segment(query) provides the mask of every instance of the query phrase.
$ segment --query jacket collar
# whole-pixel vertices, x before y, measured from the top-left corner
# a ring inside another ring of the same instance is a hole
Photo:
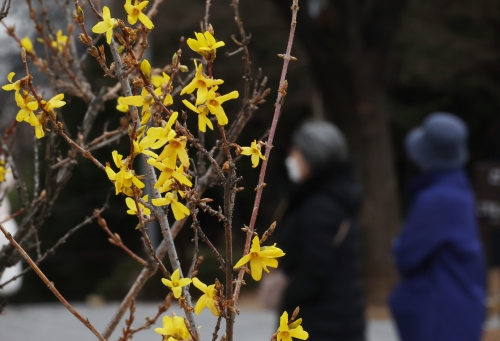
[[[425,189],[434,185],[442,183],[446,183],[465,188],[468,187],[468,181],[465,173],[462,167],[449,170],[440,170],[426,171],[421,174],[415,178],[412,182],[409,187],[409,191],[410,197],[414,197],[417,193]]]

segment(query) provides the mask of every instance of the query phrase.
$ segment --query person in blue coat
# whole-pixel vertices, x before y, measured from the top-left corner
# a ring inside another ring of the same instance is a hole
[[[394,241],[393,254],[401,280],[390,296],[390,306],[402,341],[480,341],[485,317],[486,281],[485,264],[476,220],[474,196],[463,168],[468,158],[467,147],[467,128],[463,121],[450,113],[435,113],[428,116],[423,125],[411,131],[406,137],[405,146],[409,158],[422,169],[422,174],[414,180],[410,188],[412,201],[407,220],[399,237]]]

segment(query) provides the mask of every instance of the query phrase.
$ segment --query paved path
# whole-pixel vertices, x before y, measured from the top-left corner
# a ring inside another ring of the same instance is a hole
[[[86,328],[60,304],[32,304],[30,305],[8,305],[0,319],[0,341],[79,341],[96,340],[92,333]],[[268,311],[250,308],[245,308],[237,318],[235,325],[236,341],[254,341],[259,340],[268,341],[275,330],[276,317]],[[117,308],[117,304],[107,304],[101,307],[90,307],[81,303],[77,303],[73,306],[84,316],[100,331],[104,330],[106,324]],[[393,326],[389,321],[381,320],[372,320],[369,324],[368,332],[370,341],[397,341]],[[198,322],[202,327],[200,331],[203,340],[211,340],[216,321],[213,315],[205,309],[200,316]],[[157,305],[149,303],[137,303],[134,327],[142,324],[142,317],[155,315]],[[138,332],[134,337],[132,341],[148,341],[152,340],[161,341],[159,336],[152,329]],[[109,340],[117,340],[121,333],[122,323]],[[170,309],[181,315],[181,310],[175,306]],[[223,334],[224,327],[222,325],[219,337]],[[155,327],[160,327],[160,319]]]

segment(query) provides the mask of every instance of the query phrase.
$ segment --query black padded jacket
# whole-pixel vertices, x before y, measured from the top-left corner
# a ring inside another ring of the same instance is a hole
[[[302,326],[310,334],[309,341],[365,341],[365,303],[360,255],[360,228],[358,214],[362,201],[362,191],[360,185],[353,181],[351,170],[325,172],[312,177],[291,193],[288,207],[282,223],[278,228],[277,244],[287,255],[280,259],[280,268],[284,270],[289,278],[289,284],[285,291],[280,312],[287,311],[290,317],[295,307],[300,306],[299,317],[303,318]],[[350,223],[349,229],[341,244],[337,245],[334,240],[344,219],[348,219]]]

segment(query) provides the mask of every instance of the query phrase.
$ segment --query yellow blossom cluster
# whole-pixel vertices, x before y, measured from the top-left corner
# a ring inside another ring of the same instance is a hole
[[[308,339],[309,335],[306,331],[304,331],[301,325],[303,319],[298,319],[290,324],[288,321],[288,313],[285,311],[280,318],[280,325],[277,334],[277,341],[292,341],[292,337],[304,340]]]
[[[164,316],[162,321],[163,327],[154,329],[155,332],[163,336],[163,340],[168,341],[177,341],[188,340],[192,338],[187,328],[183,317],[177,316],[173,313],[173,317],[166,315]]]
[[[35,111],[39,109],[39,102],[29,91],[22,89],[21,80],[13,82],[14,72],[10,72],[7,77],[10,84],[2,85],[2,89],[6,91],[14,91],[15,99],[17,105],[20,109],[15,119],[19,122],[26,122],[35,128],[35,136],[40,139],[45,135],[43,121],[43,117],[45,114],[49,114],[55,117],[54,109],[64,106],[67,103],[61,100],[64,99],[64,94],[59,94],[47,101],[42,99],[40,102],[42,111],[35,115]]]
[[[49,36],[50,42],[51,47],[58,50],[59,52],[63,52],[64,49],[67,44],[68,40],[68,36],[63,34],[63,30],[59,29],[56,34],[55,40],[52,35]],[[19,45],[25,49],[27,53],[31,54],[35,53],[33,44],[30,38],[27,36],[19,41]],[[43,44],[46,42],[41,38],[37,38],[38,42]]]
[[[142,12],[148,4],[150,1],[143,1],[139,3],[138,0],[135,1],[133,6],[131,0],[126,0],[124,7],[127,13],[127,17],[129,24],[134,25],[139,21],[148,29],[153,29],[154,25],[147,15]],[[113,33],[113,29],[118,26],[118,20],[111,17],[110,9],[106,6],[103,6],[102,20],[92,27],[92,32],[99,34],[105,34],[107,43],[111,44],[112,37]]]

